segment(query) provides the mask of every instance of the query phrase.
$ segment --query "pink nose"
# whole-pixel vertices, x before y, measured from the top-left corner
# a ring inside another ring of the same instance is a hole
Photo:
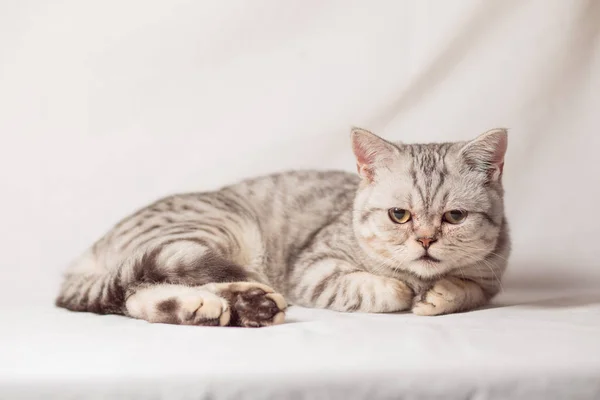
[[[436,241],[436,239],[431,237],[425,237],[423,238],[417,238],[417,241],[421,243],[424,248],[427,249],[431,246],[430,245]]]

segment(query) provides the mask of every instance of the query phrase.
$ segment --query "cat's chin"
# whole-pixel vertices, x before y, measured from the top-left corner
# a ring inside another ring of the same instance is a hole
[[[437,264],[441,262],[441,260],[434,257],[428,254],[426,254],[417,259],[417,261],[421,261],[425,263]]]
[[[440,260],[430,256],[428,257],[421,257],[413,261],[410,266],[410,270],[416,275],[422,278],[429,279],[443,275],[447,270],[445,264]]]

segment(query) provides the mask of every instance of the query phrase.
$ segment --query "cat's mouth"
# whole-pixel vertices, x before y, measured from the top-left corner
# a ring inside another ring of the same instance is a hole
[[[416,260],[421,261],[429,262],[436,263],[438,263],[442,261],[438,259],[434,257],[433,257],[427,253]]]

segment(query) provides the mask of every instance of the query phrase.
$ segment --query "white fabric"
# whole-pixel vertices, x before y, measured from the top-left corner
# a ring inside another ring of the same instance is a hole
[[[497,307],[463,314],[430,318],[404,314],[398,315],[341,314],[330,311],[290,308],[288,324],[266,329],[218,329],[151,324],[119,316],[73,315],[67,311],[38,308],[9,310],[7,324],[2,340],[6,346],[0,366],[0,398],[80,399],[153,398],[180,399],[216,398],[243,399],[271,398],[275,399],[296,398],[383,399],[402,398],[453,399],[597,399],[600,394],[600,317],[600,294],[596,291],[554,291],[550,293],[528,291],[499,297]]]
[[[213,398],[544,398],[600,398],[600,273],[598,251],[600,84],[600,2],[579,0],[351,1],[234,1],[136,0],[95,2],[32,0],[0,3],[0,161],[1,195],[0,398],[197,398],[210,393]],[[120,317],[69,313],[52,307],[63,268],[121,217],[158,197],[173,192],[209,189],[249,176],[291,168],[354,168],[347,135],[351,124],[365,127],[392,139],[410,142],[466,139],[495,126],[511,128],[505,180],[514,247],[504,292],[496,308],[430,319],[411,315],[356,315],[290,308],[290,324],[258,330],[192,328],[149,324]]]

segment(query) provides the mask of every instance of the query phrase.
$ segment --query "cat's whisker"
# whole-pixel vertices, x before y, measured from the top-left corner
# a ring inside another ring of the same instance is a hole
[[[502,284],[501,280],[494,270],[493,265],[490,264],[487,260],[483,259],[478,259],[469,254],[469,253],[464,252],[461,254],[474,263],[474,265],[482,265],[479,263],[481,263],[488,268],[493,275],[499,286],[501,291],[504,291],[504,288]],[[482,276],[479,277],[483,278]]]

